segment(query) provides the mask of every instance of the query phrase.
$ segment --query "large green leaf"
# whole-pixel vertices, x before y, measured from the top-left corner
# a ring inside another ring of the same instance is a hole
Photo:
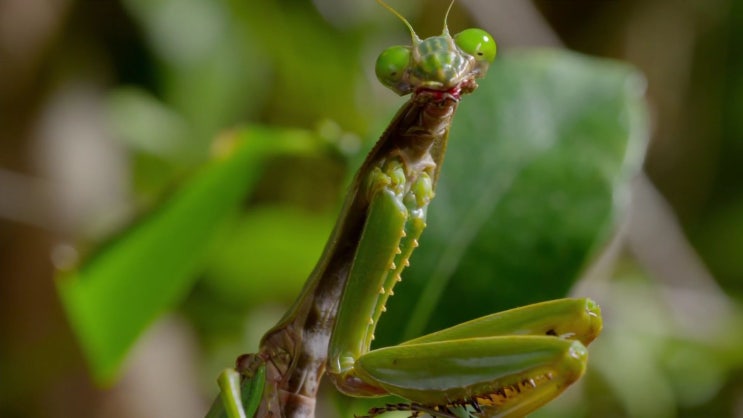
[[[497,59],[478,90],[464,99],[455,118],[435,201],[429,210],[428,225],[406,275],[380,324],[380,341],[385,344],[507,308],[565,296],[593,254],[606,242],[626,201],[628,182],[641,164],[647,132],[643,98],[644,80],[630,66],[554,50],[513,54]]]
[[[76,270],[60,274],[58,285],[63,303],[96,379],[103,384],[109,382],[114,378],[125,355],[136,339],[157,316],[171,308],[187,293],[201,269],[210,244],[222,221],[235,210],[241,201],[250,191],[261,173],[262,164],[268,157],[282,153],[306,153],[314,149],[319,140],[306,132],[259,128],[251,128],[238,135],[220,140],[223,151],[182,186],[163,204],[105,246]]]

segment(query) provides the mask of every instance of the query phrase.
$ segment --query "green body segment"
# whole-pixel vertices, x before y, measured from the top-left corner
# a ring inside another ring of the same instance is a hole
[[[504,404],[513,399],[523,400],[529,397],[529,392],[546,385],[566,386],[576,380],[583,374],[587,355],[585,347],[579,342],[550,337],[524,336],[486,337],[388,347],[373,351],[359,359],[358,368],[363,379],[376,382],[390,393],[424,404],[433,405],[446,405],[455,400],[485,400],[489,403],[498,402]]]
[[[399,192],[400,184],[391,182],[392,177],[378,171],[372,174],[377,182],[388,184],[376,192],[369,209],[369,213],[356,254],[356,260],[349,274],[349,279],[338,311],[344,313],[338,316],[329,351],[330,364],[329,369],[336,374],[352,367],[356,357],[369,350],[374,326],[373,316],[378,304],[378,300],[391,291],[391,271],[396,251],[398,250],[408,216]],[[402,171],[402,167],[397,166],[394,170]]]
[[[602,326],[600,311],[596,303],[588,299],[560,299],[505,311],[477,319],[391,347],[375,350],[361,357],[356,364],[356,371],[364,381],[374,381],[388,392],[424,405],[457,405],[453,400],[474,400],[486,412],[485,417],[522,416],[554,398],[584,373],[587,361],[586,346],[598,335]]]
[[[543,302],[496,313],[467,322],[408,341],[402,344],[415,344],[431,342],[483,337],[516,335],[555,336],[579,341],[587,345],[597,337],[602,328],[601,310],[593,300],[582,298],[562,299]]]
[[[261,401],[266,378],[265,377],[266,367],[263,365],[257,368],[255,375],[249,378],[242,375],[234,369],[227,369],[222,372],[217,380],[220,390],[220,395],[215,401],[206,418],[248,418],[254,416]]]
[[[418,246],[418,240],[424,228],[427,207],[433,196],[433,184],[428,172],[410,172],[398,157],[383,162],[371,172],[365,188],[371,200],[361,239],[338,310],[338,315],[328,350],[328,372],[335,376],[340,390],[367,395],[383,393],[372,386],[362,388],[352,383],[352,389],[348,389],[343,382],[347,380],[355,382],[354,367],[357,358],[369,351],[376,325],[395,284],[401,280],[401,273],[414,249]],[[431,170],[433,166],[425,166],[425,170]]]
[[[461,80],[465,74],[462,73],[469,70],[466,61],[474,59],[472,57],[461,53],[454,45],[452,38],[447,35],[431,37],[421,41],[417,48],[416,52],[419,56],[419,60],[411,66],[411,74],[412,80],[416,81],[418,85],[430,88],[436,88],[445,89],[450,88],[454,84],[456,80]]]
[[[390,273],[385,281],[385,286],[380,289],[380,294],[372,317],[373,327],[377,324],[383,312],[385,312],[387,299],[394,294],[393,289],[394,285],[402,281],[402,272],[410,264],[409,260],[413,252],[419,245],[419,239],[426,226],[426,218],[428,205],[433,196],[433,183],[429,175],[424,171],[403,199],[408,215],[408,219],[404,226],[402,237],[393,262],[390,266]],[[372,327],[370,343],[374,338]]]
[[[217,380],[221,390],[221,394],[226,414],[228,418],[246,418],[251,412],[248,405],[243,402],[242,397],[240,382],[241,377],[239,373],[233,369],[228,369],[223,372]],[[253,385],[246,385],[247,388]],[[256,412],[253,409],[252,413]]]

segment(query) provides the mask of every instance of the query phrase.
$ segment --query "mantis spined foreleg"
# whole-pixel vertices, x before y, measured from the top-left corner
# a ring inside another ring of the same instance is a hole
[[[352,396],[375,396],[392,394],[408,399],[410,403],[382,406],[369,411],[370,417],[394,410],[407,410],[415,417],[425,413],[437,417],[522,417],[555,397],[584,373],[587,360],[586,346],[601,332],[601,318],[598,306],[588,299],[560,299],[493,314],[394,346],[370,351],[376,325],[425,227],[427,207],[433,198],[446,147],[450,124],[461,97],[477,89],[476,79],[484,76],[497,50],[491,35],[479,29],[468,29],[452,37],[445,25],[441,35],[420,40],[408,22],[382,1],[377,1],[402,19],[411,32],[412,46],[394,46],[381,53],[375,69],[381,82],[400,95],[411,94],[411,99],[402,107],[358,171],[333,232],[323,254],[294,305],[262,339],[259,353],[239,357],[236,370],[226,371],[220,378],[222,394],[207,417],[313,417],[315,397],[321,377],[326,373],[341,391]]]

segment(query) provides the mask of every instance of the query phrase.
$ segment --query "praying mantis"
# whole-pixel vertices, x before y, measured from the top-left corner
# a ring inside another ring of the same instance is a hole
[[[381,53],[375,66],[379,81],[401,96],[411,94],[410,100],[402,106],[355,176],[335,227],[319,261],[293,306],[262,339],[258,353],[239,356],[235,369],[224,370],[218,380],[222,392],[206,416],[235,418],[256,417],[314,418],[315,399],[321,378],[326,374],[340,391],[351,396],[373,397],[392,394],[409,400],[405,403],[379,406],[368,411],[369,418],[393,411],[408,411],[413,418],[425,414],[435,417],[522,417],[550,401],[583,375],[587,362],[587,345],[599,335],[603,323],[598,305],[589,299],[559,299],[492,314],[393,346],[370,350],[376,326],[425,227],[427,210],[434,194],[446,148],[450,124],[460,99],[477,88],[476,79],[484,76],[497,51],[493,37],[481,29],[467,29],[451,37],[445,21],[442,34],[421,40],[406,19],[384,2],[376,1],[403,21],[411,33],[412,46],[392,46]]]

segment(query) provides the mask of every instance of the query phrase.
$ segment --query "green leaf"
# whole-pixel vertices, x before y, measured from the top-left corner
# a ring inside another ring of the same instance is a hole
[[[647,134],[643,97],[644,81],[638,73],[624,64],[557,51],[538,51],[509,55],[496,61],[476,92],[464,98],[455,117],[436,198],[429,209],[428,227],[406,273],[379,326],[382,344],[399,341],[403,330],[394,324],[407,323],[403,339],[508,308],[565,296],[595,252],[607,241],[626,202],[629,180],[641,165]]]
[[[204,281],[203,286],[216,296],[222,304],[253,306],[262,302],[279,300],[290,301],[294,299],[320,256],[335,221],[331,216],[279,206],[263,206],[252,208],[228,224],[229,234],[219,242],[219,247],[210,258],[207,267],[208,280]]]
[[[251,128],[241,133],[220,139],[216,144],[222,151],[214,160],[207,164],[160,206],[106,245],[76,270],[59,274],[58,287],[63,303],[96,379],[100,383],[108,383],[115,377],[127,351],[146,327],[162,313],[170,309],[186,295],[201,269],[210,244],[222,221],[230,215],[250,191],[261,173],[262,163],[271,156],[282,153],[308,153],[316,147],[317,139],[307,132],[259,128]]]

